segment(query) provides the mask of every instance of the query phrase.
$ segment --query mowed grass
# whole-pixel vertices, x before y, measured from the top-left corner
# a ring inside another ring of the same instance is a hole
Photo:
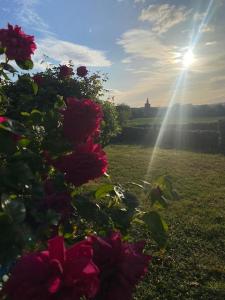
[[[172,202],[167,210],[162,213],[169,226],[169,236],[167,248],[163,258],[157,253],[157,248],[149,233],[141,231],[137,232],[137,238],[145,238],[147,242],[147,248],[154,255],[148,274],[137,290],[135,299],[139,300],[144,299],[216,299],[225,299],[225,157],[221,155],[214,155],[172,150],[158,150],[154,164],[148,177],[149,182],[161,175],[171,175],[174,186],[179,193],[180,199]],[[114,145],[106,148],[109,159],[109,172],[113,181],[122,183],[146,179],[146,173],[152,149],[138,146]],[[148,206],[140,193],[140,199],[147,210]]]
[[[202,123],[215,123],[219,121],[220,120],[225,120],[225,117],[192,117],[184,116],[181,118],[170,118],[167,123],[171,125],[174,124],[183,124]],[[158,125],[162,123],[163,119],[163,117],[147,117],[149,118],[144,117],[146,118],[138,118],[132,119],[128,121],[128,126],[146,126],[154,124],[156,124]]]

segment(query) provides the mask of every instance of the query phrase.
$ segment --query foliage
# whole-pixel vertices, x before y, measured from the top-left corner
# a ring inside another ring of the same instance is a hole
[[[124,104],[119,104],[121,105],[117,105],[116,108],[117,109],[119,122],[122,127],[126,125],[127,125],[128,120],[131,118],[131,109],[128,105]]]
[[[108,100],[102,103],[102,106],[104,118],[101,126],[100,143],[104,146],[108,145],[112,139],[116,137],[120,132],[121,130],[117,112],[115,105],[110,101]]]
[[[0,257],[1,275],[9,275],[9,279],[3,287],[3,296],[12,299],[80,299],[120,299],[124,297],[129,300],[137,283],[146,272],[151,257],[143,253],[145,242],[134,243],[135,239],[130,230],[138,224],[149,229],[160,248],[165,248],[167,241],[167,226],[160,216],[156,204],[165,207],[166,195],[172,196],[172,185],[164,178],[154,185],[147,183],[138,186],[142,189],[151,205],[151,210],[147,212],[142,209],[138,200],[129,190],[127,186],[109,183],[98,186],[93,190],[88,190],[84,184],[105,174],[107,169],[107,155],[96,141],[99,137],[104,108],[107,118],[103,127],[106,131],[103,143],[107,143],[114,129],[118,127],[115,110],[112,103],[106,102],[103,110],[97,99],[102,91],[102,84],[99,75],[94,74],[88,77],[88,73],[85,67],[77,69],[78,78],[73,78],[73,67],[65,65],[46,70],[31,77],[29,73],[21,75],[8,63],[12,58],[7,56],[11,46],[10,42],[2,52],[6,62],[1,64],[1,96],[0,137],[0,226],[0,236],[1,244]],[[28,50],[28,56],[16,62],[21,69],[31,69],[33,64]],[[18,43],[21,47],[20,38],[33,42],[33,37],[27,36],[16,26]],[[119,284],[120,288],[115,291],[114,286],[108,284],[109,280]],[[16,80],[11,81],[11,75],[17,72],[18,76]],[[132,273],[126,274],[131,263],[134,267]],[[114,120],[109,126],[110,111]],[[65,250],[63,239],[70,248]],[[159,193],[152,196],[156,188]],[[104,254],[104,262],[100,261]],[[8,40],[13,38],[10,33]]]

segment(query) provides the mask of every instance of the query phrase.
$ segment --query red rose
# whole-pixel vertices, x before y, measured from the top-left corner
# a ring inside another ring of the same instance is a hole
[[[81,66],[77,68],[77,75],[80,77],[85,77],[88,73],[88,71],[86,67],[85,66]]]
[[[99,283],[98,276],[99,270],[93,262],[92,260],[93,252],[91,243],[87,241],[83,241],[74,245],[70,249],[65,249],[63,239],[62,237],[56,237],[48,241],[48,251],[38,252],[26,255],[19,260],[13,269],[10,277],[4,288],[4,290],[11,300],[56,300],[67,299],[80,300],[81,296],[87,299],[93,298],[97,294]]]
[[[97,144],[93,144],[92,142],[88,142],[87,144],[79,146],[73,153],[63,156],[56,160],[52,162],[55,167],[59,170],[65,174],[65,180],[75,185],[75,186],[79,186],[83,184],[88,182],[89,180],[93,180],[101,176],[106,172],[107,168],[107,158],[105,152],[101,148],[101,146]]]
[[[0,29],[0,46],[4,48],[6,48],[6,55],[9,60],[13,60],[24,61],[31,58],[31,54],[33,54],[35,49],[36,49],[36,45],[34,42],[34,37],[26,34],[20,29],[22,28],[16,25],[14,28],[12,25],[8,24],[8,29]]]
[[[47,179],[44,184],[45,196],[42,202],[43,202],[41,206],[42,207],[53,210],[62,215],[62,220],[66,219],[70,215],[72,211],[71,200],[70,194],[66,191],[56,191],[56,189],[52,180],[48,179]]]
[[[39,86],[41,86],[43,84],[44,78],[41,76],[43,75],[37,74],[33,76],[33,79],[35,83]]]
[[[99,267],[100,273],[100,290],[96,298],[99,300],[131,300],[133,291],[135,286],[144,275],[146,274],[148,265],[151,258],[150,256],[143,254],[144,242],[141,242],[133,244],[126,242],[122,243],[120,233],[114,231],[109,237],[104,239],[94,236],[88,238],[93,242],[94,256],[94,263]]]
[[[63,124],[63,128],[65,136],[72,142],[76,143],[80,143],[85,141],[90,135],[94,135],[99,129],[103,116],[102,110],[100,105],[89,99],[85,99],[79,100],[75,98],[71,97],[67,99],[67,107],[62,113],[64,117]]]
[[[74,73],[72,68],[65,65],[61,65],[59,68],[59,77],[62,78],[67,78],[73,75]]]

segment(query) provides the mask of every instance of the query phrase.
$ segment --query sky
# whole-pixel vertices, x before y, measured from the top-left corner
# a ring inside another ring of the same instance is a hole
[[[0,28],[6,27],[7,23],[20,25],[25,32],[35,36],[38,48],[33,58],[37,71],[41,69],[50,63],[57,64],[62,64],[72,60],[75,66],[86,65],[91,72],[100,71],[108,74],[109,79],[105,87],[110,91],[105,97],[114,97],[116,103],[125,103],[133,107],[142,107],[148,96],[152,106],[165,106],[171,102],[182,103],[203,104],[225,102],[225,0],[82,0],[0,0]],[[46,63],[41,63],[44,59]]]

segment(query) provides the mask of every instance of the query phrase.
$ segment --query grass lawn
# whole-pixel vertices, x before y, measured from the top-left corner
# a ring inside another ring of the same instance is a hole
[[[150,237],[148,232],[137,232],[137,238],[145,238],[148,242],[148,248],[153,254],[153,259],[147,277],[137,290],[135,300],[148,299],[208,299],[212,300],[225,299],[225,157],[220,155],[204,154],[172,150],[159,150],[149,178],[150,182],[155,177],[166,174],[171,175],[174,186],[179,193],[181,200],[174,201],[163,214],[169,226],[169,238],[167,250],[163,259],[158,255],[156,247]],[[152,149],[137,146],[115,145],[107,147],[110,165],[109,172],[114,182],[138,181],[145,178],[146,171]]]
[[[219,120],[224,120],[225,118],[225,117],[185,117],[179,120],[177,118],[168,120],[168,124],[181,124],[200,123],[214,123],[218,121]],[[161,124],[163,120],[163,117],[150,117],[148,118],[136,118],[128,121],[128,126],[137,126],[155,124]]]

